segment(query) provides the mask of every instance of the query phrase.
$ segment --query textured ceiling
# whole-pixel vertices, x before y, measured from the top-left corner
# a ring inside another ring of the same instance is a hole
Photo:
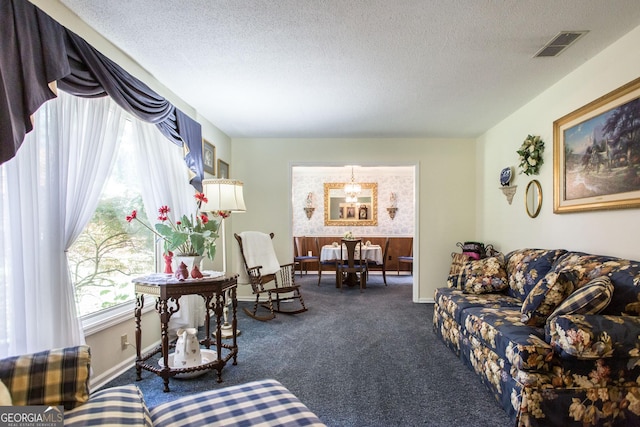
[[[229,136],[240,137],[476,137],[640,24],[639,0],[226,0],[108,0],[59,0]],[[540,48],[562,30],[590,30],[575,44],[556,58],[532,58]]]

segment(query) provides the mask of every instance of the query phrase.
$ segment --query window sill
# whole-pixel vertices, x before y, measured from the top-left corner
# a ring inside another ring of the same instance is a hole
[[[125,303],[84,316],[80,318],[85,336],[89,336],[122,323],[133,319],[134,317],[135,301],[130,301]],[[153,310],[153,304],[149,306],[145,306],[142,310],[142,314],[146,313]]]

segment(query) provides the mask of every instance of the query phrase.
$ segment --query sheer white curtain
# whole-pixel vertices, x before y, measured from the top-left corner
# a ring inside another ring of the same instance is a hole
[[[139,166],[138,171],[141,183],[143,200],[150,224],[157,224],[158,209],[166,204],[172,211],[168,214],[174,221],[185,214],[190,215],[196,212],[195,190],[189,183],[189,171],[183,160],[183,148],[169,142],[154,125],[132,118],[136,143],[136,162]],[[196,327],[204,324],[205,310],[203,300],[200,296],[185,296],[180,299],[180,310],[172,315],[169,324],[169,330],[174,331],[182,327]]]
[[[94,212],[104,183],[109,173],[124,124],[122,110],[109,98],[90,99],[75,97],[60,91],[58,98],[45,103],[35,115],[35,129],[28,134],[16,157],[0,167],[0,233],[0,357],[84,343],[84,337],[76,311],[73,286],[68,269],[66,250],[83,230]]]

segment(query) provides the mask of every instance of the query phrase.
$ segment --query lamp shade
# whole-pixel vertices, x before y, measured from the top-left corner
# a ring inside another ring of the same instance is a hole
[[[243,182],[231,179],[206,179],[202,181],[203,188],[203,192],[208,201],[200,206],[200,212],[215,212],[219,211],[242,212],[246,211],[243,195]]]

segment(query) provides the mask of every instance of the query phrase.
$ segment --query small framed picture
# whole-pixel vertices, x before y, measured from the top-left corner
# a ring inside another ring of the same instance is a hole
[[[204,139],[202,141],[202,148],[203,166],[204,172],[215,176],[216,171],[215,168],[216,161],[215,154],[215,146],[209,142]]]
[[[228,179],[229,177],[229,164],[219,159],[218,160],[218,178],[224,179]]]

